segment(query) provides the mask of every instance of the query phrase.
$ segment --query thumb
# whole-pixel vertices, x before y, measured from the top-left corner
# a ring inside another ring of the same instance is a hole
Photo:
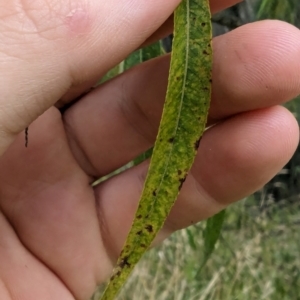
[[[59,0],[8,1],[0,0],[0,71],[1,75],[0,86],[0,155],[5,151],[16,135],[23,130],[35,119],[65,95],[77,95],[83,87],[93,83],[110,68],[119,62],[140,45],[162,24],[179,4],[180,0],[170,0],[166,1],[156,0],[109,0],[88,1],[73,0],[69,1]]]

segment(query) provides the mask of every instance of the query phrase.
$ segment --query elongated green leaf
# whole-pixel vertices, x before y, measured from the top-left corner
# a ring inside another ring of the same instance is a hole
[[[135,166],[141,163],[151,157],[153,152],[153,148],[148,149],[146,152],[145,152],[140,155],[135,159],[133,161],[133,165]]]
[[[96,85],[101,84],[113,78],[122,73],[123,73],[124,69],[124,62],[122,62],[107,72],[101,79],[98,83],[98,84]]]
[[[159,56],[165,54],[165,52],[160,41],[157,42],[146,47],[140,49],[134,52],[130,55],[123,61],[119,64],[107,72],[107,74],[102,78],[101,79],[100,83],[104,83],[106,81],[111,79],[116,76],[133,67],[134,66],[151,59]]]
[[[225,210],[224,210],[210,218],[206,221],[206,227],[203,233],[204,241],[204,257],[202,265],[200,269],[202,269],[205,265],[209,258],[213,252],[216,244],[220,236],[220,235],[225,218]]]
[[[284,20],[291,23],[295,23],[297,15],[297,6],[298,0],[284,0],[286,1],[278,0],[261,0],[263,1],[258,1],[256,6],[258,7],[257,16],[258,19],[273,18],[277,19]]]
[[[124,62],[124,70],[130,69],[132,67],[136,65],[151,59],[159,56],[165,53],[162,46],[160,41],[156,43],[155,43],[144,48],[138,50],[132,53]]]
[[[211,93],[211,72],[212,64],[210,12],[208,0],[183,0],[175,12],[174,40],[169,79],[169,84],[162,118],[143,192],[133,224],[108,286],[103,296],[102,300],[112,300],[125,282],[131,271],[151,244],[157,233],[163,225],[174,203],[190,169],[197,151],[201,137],[205,129]]]

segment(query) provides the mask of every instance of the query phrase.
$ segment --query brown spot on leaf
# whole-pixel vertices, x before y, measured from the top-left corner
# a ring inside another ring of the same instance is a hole
[[[137,218],[137,219],[141,219],[142,217],[142,215],[138,215]]]
[[[119,263],[118,266],[122,269],[125,267],[129,267],[132,265],[128,262],[129,256],[125,256]]]
[[[199,139],[195,141],[194,146],[195,150],[198,150],[200,143],[201,138],[199,138]]]
[[[154,232],[153,231],[153,226],[150,224],[149,224],[145,226],[145,229],[150,233]]]
[[[140,235],[142,234],[142,230],[139,231],[135,234]]]
[[[178,170],[178,174],[179,176],[183,173],[182,172],[181,170]]]
[[[173,143],[174,141],[174,137],[170,138],[169,141],[168,139],[169,143]]]
[[[152,195],[154,196],[158,195],[156,194],[156,190],[157,189],[153,190]]]
[[[180,191],[182,187],[184,182],[185,182],[187,175],[183,176],[185,177],[179,179],[180,184],[179,187],[179,191]]]

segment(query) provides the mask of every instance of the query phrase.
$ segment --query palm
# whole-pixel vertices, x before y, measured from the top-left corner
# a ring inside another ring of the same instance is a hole
[[[16,262],[11,279],[8,279],[8,285],[16,285],[16,277],[20,278],[28,289],[30,285],[35,293],[30,299],[46,299],[37,295],[44,289],[52,286],[50,299],[72,299],[66,287],[81,294],[92,293],[87,287],[94,283],[97,276],[93,270],[97,270],[100,263],[101,243],[93,189],[89,186],[90,179],[79,166],[71,153],[63,125],[56,110],[52,109],[39,119],[30,127],[29,148],[24,148],[24,138],[22,134],[0,160],[0,170],[1,209],[7,220],[2,217],[1,223],[6,223],[0,227],[10,231],[12,227],[18,236],[9,236],[7,232],[1,234],[9,237],[9,241],[3,247],[7,248],[8,258],[18,252],[18,259],[24,256],[24,264],[31,267],[27,269],[25,265],[19,265],[20,261]],[[40,279],[40,289],[33,289],[37,286],[36,277]],[[1,255],[1,266],[8,259]],[[65,297],[53,297],[59,293]],[[17,237],[21,240],[21,244],[17,241]],[[24,276],[29,272],[31,276]],[[83,278],[81,274],[87,274]],[[34,279],[31,274],[35,274]]]

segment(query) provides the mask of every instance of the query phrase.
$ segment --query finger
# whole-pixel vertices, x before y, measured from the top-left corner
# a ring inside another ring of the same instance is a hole
[[[88,95],[67,111],[64,117],[71,146],[82,167],[90,174],[96,177],[106,174],[125,164],[153,145],[159,124],[166,91],[169,63],[168,57],[163,57],[143,64],[107,83]],[[299,57],[300,53],[300,31],[292,26],[281,22],[269,21],[248,25],[214,40],[214,46],[213,93],[210,114],[210,122],[217,122],[232,115],[249,110],[267,107],[282,103],[294,97],[300,93],[300,80],[298,75],[300,71]]]
[[[213,100],[210,112],[211,121],[217,121],[237,113],[254,109],[267,107],[278,104],[284,103],[294,98],[300,94],[300,80],[298,75],[300,70],[300,63],[295,62],[296,57],[300,57],[300,43],[299,41],[300,33],[299,29],[287,23],[276,21],[263,21],[244,26],[228,34],[226,39],[219,38],[215,45],[215,53],[214,72],[219,75],[216,78],[216,88],[213,89]],[[230,78],[230,85],[225,82],[224,78]],[[231,51],[222,51],[225,49],[234,49]]]
[[[59,107],[65,105],[72,100],[79,96],[89,91],[92,86],[96,85],[99,80],[99,76],[97,77],[93,77],[93,79],[87,81],[74,88],[61,98],[59,102]],[[173,12],[166,20],[153,34],[140,44],[137,48],[141,48],[154,42],[165,37],[171,33],[173,29]],[[239,0],[224,0],[220,1],[212,0],[210,4],[212,12],[213,13],[231,6],[241,1]],[[120,60],[117,62],[119,63],[122,61]]]
[[[83,83],[74,88],[65,95],[59,100],[59,104],[56,106],[60,107],[65,105],[69,102],[89,91],[91,87],[96,85],[99,80],[99,75],[98,77],[94,77],[90,80]],[[173,12],[160,27],[149,37],[144,41],[137,47],[140,48],[146,46],[159,40],[165,37],[170,34],[173,30]],[[231,6],[242,1],[240,0],[226,0],[218,1],[214,0],[210,2],[211,12],[214,13]],[[119,63],[122,61],[120,60],[117,62]]]
[[[19,240],[16,234],[5,217],[0,212],[0,234],[1,238],[0,257],[0,290],[1,300],[26,299],[43,299],[48,300],[52,299],[69,300],[75,300],[71,293],[67,290],[63,282],[58,278],[37,259],[29,252]]]
[[[180,1],[176,0],[163,1],[159,0],[103,1],[62,1],[58,4],[53,0],[49,1],[42,0],[29,2],[22,6],[18,5],[13,1],[2,1],[0,16],[0,46],[1,76],[0,89],[1,93],[0,106],[0,138],[0,155],[14,138],[15,134],[22,130],[39,115],[65,95],[71,87],[77,87],[94,81],[114,65],[120,61],[145,41],[171,14]]]
[[[211,216],[227,206],[228,204],[243,198],[261,187],[277,173],[288,160],[296,149],[299,138],[299,130],[298,125],[291,113],[280,106],[267,109],[244,113],[223,122],[206,131],[200,145],[199,152],[192,170],[183,186],[178,199],[162,231],[156,241],[160,241],[173,231],[198,222]],[[148,163],[146,162],[111,179],[96,188],[95,193],[98,200],[99,213],[103,227],[102,234],[107,246],[108,251],[114,254],[111,260],[115,261],[124,243],[125,238],[129,231],[147,173]]]

